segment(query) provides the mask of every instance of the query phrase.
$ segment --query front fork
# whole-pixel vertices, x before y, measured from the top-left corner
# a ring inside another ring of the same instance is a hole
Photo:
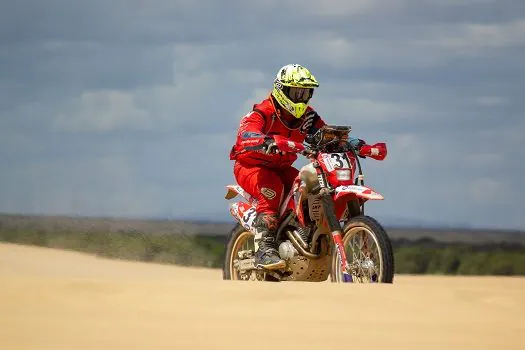
[[[348,283],[354,282],[350,273],[350,267],[347,260],[346,254],[343,243],[342,238],[341,226],[335,214],[335,208],[334,203],[332,197],[328,194],[324,194],[321,201],[323,206],[324,214],[328,224],[335,246],[337,254],[343,277],[343,282]]]

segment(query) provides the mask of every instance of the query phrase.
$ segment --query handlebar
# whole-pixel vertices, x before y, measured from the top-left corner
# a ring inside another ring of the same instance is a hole
[[[305,149],[299,152],[301,154],[306,157],[311,158],[309,157],[313,157],[315,158],[317,156],[318,152],[313,150],[308,147],[305,146]]]
[[[246,146],[244,150],[251,151],[261,151],[265,154],[277,153],[278,151],[303,154],[302,155],[309,158],[312,157],[316,157],[319,152],[318,150],[313,149],[307,145],[290,141],[290,143],[280,140],[278,141],[267,142],[254,146]],[[357,150],[350,144],[348,144],[350,150],[357,156]]]

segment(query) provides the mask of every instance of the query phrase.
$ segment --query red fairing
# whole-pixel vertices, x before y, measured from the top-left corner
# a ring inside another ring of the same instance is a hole
[[[350,152],[344,153],[332,153],[334,154],[320,153],[317,159],[326,173],[327,180],[332,186],[347,185],[351,185],[355,176],[356,162],[354,155]]]
[[[387,154],[387,147],[385,143],[377,143],[373,145],[363,145],[360,150],[359,155],[369,157],[378,160],[383,160],[386,158]]]
[[[255,146],[261,144],[265,137],[274,137],[278,135],[285,137],[289,140],[299,144],[303,143],[309,129],[313,127],[319,128],[326,124],[322,119],[315,114],[308,114],[314,110],[309,106],[304,118],[304,122],[296,129],[291,129],[284,125],[276,115],[275,108],[270,97],[260,103],[253,106],[253,111],[244,116],[241,120],[237,135],[237,140],[230,153],[230,159],[239,161],[240,163],[248,165],[259,165],[271,168],[277,168],[290,166],[297,160],[297,155],[293,152],[285,152],[282,154],[265,154],[260,151],[247,151],[243,148],[247,146]]]
[[[282,218],[288,209],[296,213],[298,221],[303,225],[305,225],[303,209],[302,205],[298,205],[298,201],[302,191],[301,187],[300,189],[301,180],[299,176],[297,176],[294,181],[291,189],[286,195],[282,204],[281,203],[280,217]]]

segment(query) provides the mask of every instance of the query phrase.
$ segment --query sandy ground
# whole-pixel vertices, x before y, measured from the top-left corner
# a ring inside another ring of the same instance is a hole
[[[393,285],[347,285],[327,283],[259,283],[223,281],[219,270],[194,269],[171,266],[107,260],[72,252],[5,244],[0,246],[0,349],[65,349],[70,350],[93,349],[374,349],[525,349],[525,278],[482,278],[397,276]]]

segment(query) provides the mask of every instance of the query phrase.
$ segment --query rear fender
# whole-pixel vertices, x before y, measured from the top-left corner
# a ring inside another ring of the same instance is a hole
[[[245,199],[250,203],[255,205],[256,201],[257,200],[244,190],[241,186],[237,185],[227,185],[226,188],[227,188],[227,192],[225,196],[225,199],[229,200],[234,198],[238,195],[242,196]]]

